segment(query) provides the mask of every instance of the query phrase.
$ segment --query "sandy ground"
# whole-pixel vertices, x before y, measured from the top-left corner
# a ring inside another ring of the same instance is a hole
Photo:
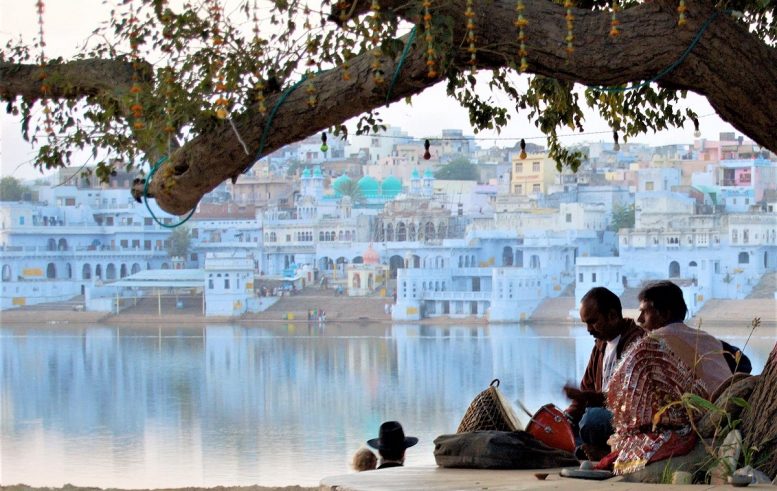
[[[321,307],[327,309],[327,320],[337,323],[363,322],[392,323],[390,317],[383,312],[385,298],[335,297],[314,294],[295,297],[284,297],[276,307],[262,313],[246,314],[240,317],[204,317],[196,306],[185,310],[164,309],[161,317],[157,315],[156,307],[149,312],[133,310],[116,315],[93,312],[80,312],[63,309],[59,304],[49,304],[26,308],[0,311],[0,325],[16,326],[49,324],[54,325],[70,324],[75,325],[126,325],[156,327],[233,323],[242,324],[269,323],[288,323],[286,316],[288,312],[293,313],[297,322],[303,321],[309,308]],[[763,328],[777,328],[777,299],[714,300],[709,300],[695,318],[689,321],[689,325],[696,325],[699,318],[703,319],[703,323],[748,326],[753,317],[760,317]],[[578,321],[569,316],[576,311],[573,297],[560,297],[546,300],[528,321],[537,324],[566,324]],[[487,324],[487,319],[472,316],[461,318],[436,317],[415,321],[422,324]],[[624,316],[636,317],[639,313],[633,309],[624,309]]]

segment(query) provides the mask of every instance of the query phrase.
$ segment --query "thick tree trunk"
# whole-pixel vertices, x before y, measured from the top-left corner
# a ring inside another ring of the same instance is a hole
[[[574,9],[575,53],[568,57],[565,48],[566,29],[563,6],[549,1],[526,2],[525,11],[529,72],[587,85],[619,85],[658,78],[655,83],[668,88],[692,90],[706,97],[721,117],[764,147],[777,152],[777,50],[746,30],[746,26],[717,11],[707,2],[688,1],[688,24],[683,29],[677,26],[676,4],[663,0],[656,0],[620,12],[621,35],[615,39],[609,36],[611,13]],[[386,104],[421,92],[441,80],[426,78],[424,35],[420,32],[394,84],[375,85],[372,78],[371,53],[361,54],[352,61],[350,81],[343,81],[340,68],[317,75],[313,82],[319,102],[315,108],[308,107],[305,89],[295,90],[279,105],[271,122],[254,108],[232,117],[240,139],[227,121],[197,137],[173,153],[154,176],[148,190],[164,210],[181,215],[194,208],[202,196],[230,177],[237,177],[258,158],[305,137]],[[508,1],[476,2],[477,64],[482,70],[518,64],[514,2]],[[450,55],[459,67],[466,67],[470,57],[464,46],[466,0],[451,0],[436,7],[435,14],[450,18],[453,28]],[[15,70],[0,63],[0,95],[6,98],[23,93],[13,82]],[[416,24],[404,0],[383,0],[381,8]],[[384,60],[383,71],[391,81],[400,57]],[[282,95],[276,94],[267,98],[267,107],[272,109]],[[367,0],[358,0],[357,13],[369,7]],[[143,193],[142,183],[132,191],[136,198]],[[268,133],[261,149],[259,144],[266,127]],[[27,97],[36,98],[35,92],[26,91]],[[691,48],[681,63],[676,62]]]
[[[755,447],[759,448],[754,461],[764,463],[759,467],[773,479],[777,476],[777,342],[771,352],[759,382],[749,400],[750,408],[743,413],[742,422],[742,429],[744,436],[744,448]]]

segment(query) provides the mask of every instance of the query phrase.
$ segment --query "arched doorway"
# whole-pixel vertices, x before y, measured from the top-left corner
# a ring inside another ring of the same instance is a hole
[[[106,280],[112,280],[116,279],[116,268],[114,264],[113,263],[109,263],[106,268],[106,271],[105,276]]]
[[[95,277],[99,279],[102,279],[103,277],[102,266],[99,264],[95,266]]]
[[[87,263],[83,265],[82,270],[82,279],[91,279],[91,267],[89,263]]]
[[[127,275],[127,268],[126,264],[121,264],[120,269],[120,278],[125,278]]]
[[[58,249],[59,251],[63,251],[67,250],[68,246],[67,245],[67,240],[64,238],[60,238],[58,244]]]
[[[672,261],[669,266],[669,278],[676,278],[680,277],[680,266],[678,262],[676,261]]]
[[[132,266],[131,270],[131,274],[135,274],[141,271],[141,267],[138,263],[134,263]]]
[[[56,266],[54,263],[48,263],[46,277],[49,279],[54,279],[57,277]]]
[[[398,269],[404,268],[404,261],[402,257],[398,255],[395,255],[390,257],[389,264],[390,276],[392,279],[396,279]]]

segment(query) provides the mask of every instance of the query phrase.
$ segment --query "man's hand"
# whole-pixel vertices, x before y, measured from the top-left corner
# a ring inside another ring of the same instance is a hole
[[[563,388],[564,393],[568,398],[579,402],[588,407],[599,407],[604,405],[604,394],[599,392],[591,391],[585,391],[571,385],[565,385]]]

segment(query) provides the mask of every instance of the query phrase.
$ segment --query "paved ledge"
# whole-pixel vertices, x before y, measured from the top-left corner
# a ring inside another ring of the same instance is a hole
[[[617,477],[602,481],[565,478],[559,475],[560,469],[511,470],[449,469],[433,466],[411,466],[400,468],[393,468],[328,477],[321,480],[319,491],[439,491],[446,490],[481,491],[566,490],[604,491],[616,491],[693,490],[698,491],[734,489],[732,485],[669,485],[634,483],[626,482]],[[763,489],[773,490],[777,488],[770,485],[751,485],[746,489],[753,490]],[[550,473],[545,481],[539,480],[533,476],[540,471]]]

